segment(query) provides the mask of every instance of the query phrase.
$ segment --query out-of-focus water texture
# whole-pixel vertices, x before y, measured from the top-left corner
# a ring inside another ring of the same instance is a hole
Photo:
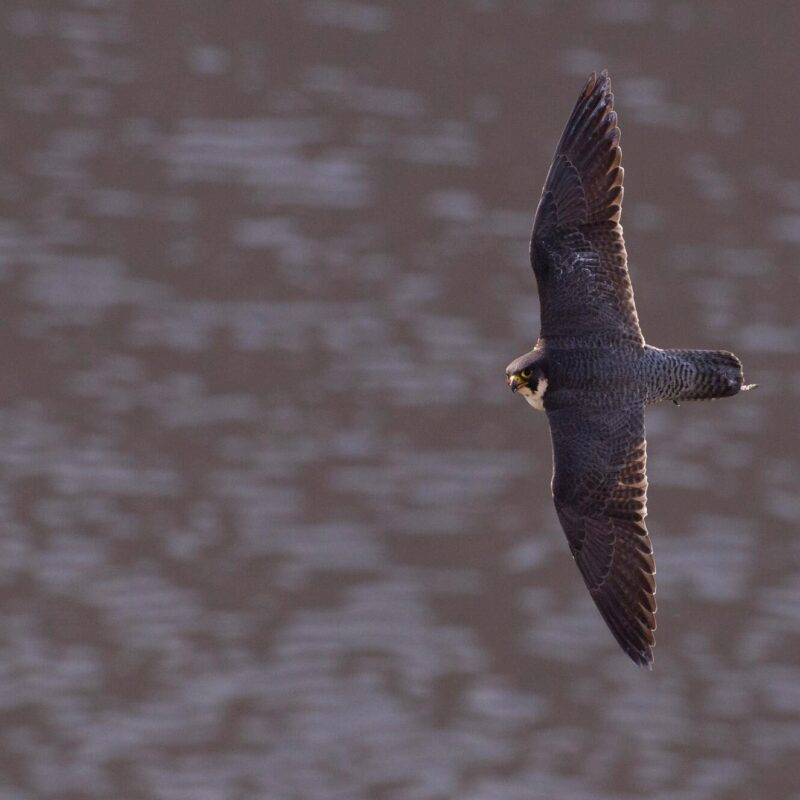
[[[0,796],[5,800],[362,800],[742,800],[800,798],[800,460],[798,456],[800,216],[798,9],[792,4],[645,2],[633,0],[389,3],[336,0],[231,3],[7,0],[0,8],[0,303],[2,307],[0,610]],[[732,348],[759,391],[717,403],[659,407],[649,412],[650,522],[658,563],[659,630],[654,672],[639,671],[620,653],[583,587],[552,509],[547,421],[506,390],[503,367],[536,339],[539,307],[526,257],[530,219],[559,132],[589,71],[606,66],[611,72],[622,126],[626,185],[625,229],[642,326],[653,345]]]

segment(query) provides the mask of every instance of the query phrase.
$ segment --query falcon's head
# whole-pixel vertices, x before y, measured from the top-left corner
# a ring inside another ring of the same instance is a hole
[[[534,350],[516,359],[506,369],[506,380],[513,393],[519,392],[531,406],[538,410],[544,410],[544,398],[548,382],[545,372],[542,354]]]

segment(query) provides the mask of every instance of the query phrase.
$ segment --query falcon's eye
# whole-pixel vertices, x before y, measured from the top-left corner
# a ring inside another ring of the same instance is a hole
[[[526,369],[521,370],[520,375],[523,379],[527,379],[531,377],[533,370],[529,368],[524,368]]]

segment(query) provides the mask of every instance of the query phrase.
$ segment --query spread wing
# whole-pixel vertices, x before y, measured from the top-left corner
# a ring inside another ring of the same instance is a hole
[[[578,567],[601,614],[622,648],[638,665],[651,666],[652,648],[655,643],[655,569],[651,544],[644,521],[646,514],[646,449],[643,404],[614,408],[564,408],[548,412],[554,456],[553,495],[557,513]]]
[[[592,74],[576,104],[559,142],[535,216],[531,244],[531,259],[539,290],[541,309],[541,337],[552,340],[560,336],[587,336],[598,334],[637,345],[643,345],[627,264],[627,257],[620,219],[623,194],[623,172],[619,142],[620,135],[608,75],[605,71],[598,77]]]

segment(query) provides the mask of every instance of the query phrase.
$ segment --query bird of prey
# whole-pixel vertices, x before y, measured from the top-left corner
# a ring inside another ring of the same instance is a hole
[[[710,350],[663,350],[646,344],[641,332],[627,266],[627,257],[620,219],[623,193],[620,136],[607,70],[591,75],[578,99],[557,146],[534,219],[530,250],[541,305],[541,331],[534,349],[513,361],[506,369],[507,384],[537,409],[547,412],[553,451],[552,493],[556,511],[576,563],[598,609],[620,646],[636,664],[651,668],[656,624],[655,571],[651,543],[645,523],[647,486],[644,411],[648,403],[728,397],[753,387],[743,383],[742,363],[731,352]]]

